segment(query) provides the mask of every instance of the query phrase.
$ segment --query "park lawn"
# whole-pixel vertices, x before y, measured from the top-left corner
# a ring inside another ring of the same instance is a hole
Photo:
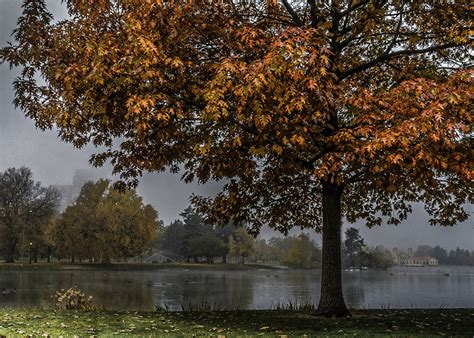
[[[128,312],[98,311],[94,312],[42,310],[38,309],[4,309],[0,310],[0,335],[11,336],[41,335],[86,336],[136,335],[151,336],[225,336],[229,337],[240,336],[266,336],[270,337],[289,336],[345,336],[381,336],[467,336],[472,337],[474,333],[474,309],[420,309],[398,310],[354,310],[352,318],[330,319],[316,317],[306,312],[282,310],[211,311],[171,312]]]

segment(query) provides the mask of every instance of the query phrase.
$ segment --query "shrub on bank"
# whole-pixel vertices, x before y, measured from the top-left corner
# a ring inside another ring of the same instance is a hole
[[[55,298],[56,302],[55,304],[55,308],[61,310],[80,310],[84,311],[103,310],[104,308],[93,304],[92,301],[93,297],[89,296],[77,289],[73,288],[66,289],[68,290],[63,289],[56,291]]]

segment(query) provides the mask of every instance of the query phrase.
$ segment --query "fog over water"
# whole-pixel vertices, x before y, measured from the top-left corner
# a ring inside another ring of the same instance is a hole
[[[96,303],[104,305],[107,309],[155,311],[155,305],[172,310],[181,310],[181,306],[204,304],[208,304],[219,309],[269,309],[279,304],[317,302],[320,297],[320,270],[269,270],[225,271],[166,269],[153,271],[116,271],[112,273],[108,270],[56,271],[3,271],[0,275],[0,284],[18,291],[1,295],[1,305],[14,308],[31,307],[51,307],[54,291],[75,285],[84,292],[93,296]],[[438,308],[442,307],[459,308],[473,308],[474,298],[465,296],[474,293],[474,267],[448,266],[418,268],[394,267],[387,271],[373,271],[343,272],[343,292],[348,306],[359,308]]]
[[[0,66],[0,171],[13,167],[26,166],[32,169],[36,179],[46,184],[71,184],[75,170],[81,168],[89,168],[88,159],[95,149],[91,146],[87,146],[82,149],[75,149],[72,145],[61,142],[57,137],[55,131],[42,131],[35,128],[33,121],[25,117],[20,110],[14,110],[12,83],[17,73],[10,71],[8,65],[4,64]],[[368,244],[381,244],[390,248],[395,246],[402,248],[415,247],[420,244],[440,245],[451,250],[457,246],[474,251],[474,230],[473,221],[462,223],[451,228],[433,227],[428,224],[428,216],[423,210],[423,206],[417,205],[409,219],[399,226],[384,226],[366,230],[362,223],[357,225]],[[220,184],[199,185],[195,184],[185,184],[179,180],[180,176],[167,173],[155,174],[145,174],[140,183],[138,190],[147,203],[153,204],[166,224],[179,217],[178,215],[189,203],[190,193],[203,194],[211,194],[218,191]],[[7,41],[12,41],[11,33],[21,12],[21,0],[0,0],[0,46],[4,46]],[[65,12],[60,0],[48,0],[57,18],[65,17]],[[109,177],[111,172],[111,166],[97,169],[100,176]],[[265,229],[262,234],[267,237],[278,233]],[[311,235],[319,241],[320,236],[310,231]],[[468,209],[472,216],[474,209],[471,204]]]

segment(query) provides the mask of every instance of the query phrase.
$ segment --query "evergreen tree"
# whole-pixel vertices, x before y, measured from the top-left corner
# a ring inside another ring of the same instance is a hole
[[[344,249],[346,256],[345,262],[346,266],[352,266],[352,267],[361,265],[361,257],[362,249],[364,245],[364,240],[360,235],[358,229],[351,227],[346,230],[345,234]]]

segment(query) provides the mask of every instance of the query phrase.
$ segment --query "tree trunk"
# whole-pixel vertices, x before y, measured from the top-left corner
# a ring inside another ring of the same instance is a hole
[[[323,230],[321,284],[321,295],[317,313],[324,316],[331,317],[338,317],[349,316],[350,314],[346,307],[343,296],[342,289],[341,254],[341,228],[342,224],[341,217],[341,198],[342,192],[340,188],[333,184],[323,183]]]
[[[222,263],[225,264],[226,263],[226,259],[227,255],[223,255],[222,258]]]
[[[12,255],[10,251],[8,251],[6,255],[5,263],[14,263],[13,255]]]
[[[14,243],[9,243],[8,248],[7,246],[6,259],[5,263],[14,263],[14,257],[16,246],[16,242],[12,242]]]
[[[47,263],[50,263],[51,262],[52,248],[53,247],[49,246],[47,248]]]

